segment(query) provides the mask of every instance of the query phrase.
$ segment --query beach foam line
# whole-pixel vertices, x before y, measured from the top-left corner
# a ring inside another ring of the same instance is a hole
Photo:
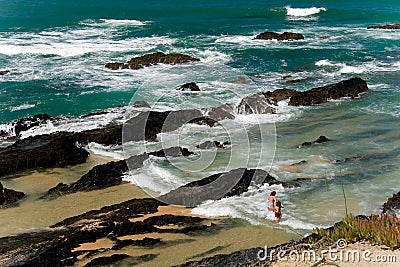
[[[293,8],[289,6],[285,6],[286,10],[288,16],[300,17],[304,17],[320,13],[322,11],[327,11],[327,9],[323,7],[318,7],[320,8],[315,7],[307,8]]]

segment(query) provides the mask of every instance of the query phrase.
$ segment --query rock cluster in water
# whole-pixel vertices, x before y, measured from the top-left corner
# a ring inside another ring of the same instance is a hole
[[[161,52],[157,52],[150,54],[146,54],[142,56],[135,57],[126,63],[121,63],[117,62],[111,63],[106,63],[105,67],[113,70],[124,69],[135,69],[135,70],[150,66],[155,65],[162,63],[163,64],[180,64],[192,62],[201,61],[199,59],[192,57],[188,55],[182,54],[177,53],[165,54]]]
[[[299,40],[304,39],[304,37],[301,33],[286,32],[279,34],[281,33],[271,32],[264,32],[259,34],[254,38],[256,39],[271,40],[273,39],[281,41],[284,40]]]

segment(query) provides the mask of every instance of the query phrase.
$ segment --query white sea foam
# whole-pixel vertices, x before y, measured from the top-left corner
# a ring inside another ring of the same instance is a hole
[[[8,109],[12,112],[16,111],[29,109],[34,107],[37,105],[33,104],[23,104],[15,107],[11,107]]]
[[[142,26],[146,25],[150,23],[149,21],[145,21],[145,22],[137,20],[123,19],[117,20],[119,19],[100,19],[101,22],[103,22],[103,24],[113,26]]]
[[[81,30],[79,31],[72,31],[67,33],[63,33],[59,38],[52,35],[48,36],[39,34],[15,34],[11,36],[0,35],[0,53],[7,55],[29,54],[48,55],[57,55],[63,57],[69,57],[81,55],[94,52],[110,51],[114,52],[135,51],[148,51],[154,49],[159,45],[169,45],[176,41],[168,37],[137,37],[121,40],[113,40],[110,38],[103,38],[101,32],[97,33],[97,30]]]
[[[87,117],[81,118],[60,118],[55,122],[48,121],[47,123],[29,129],[20,133],[21,138],[26,138],[30,136],[34,136],[44,134],[54,133],[59,131],[76,132],[101,128],[114,124],[121,124],[125,122],[127,114],[134,114],[136,109],[130,106],[121,107],[107,109],[105,114],[92,115]]]
[[[123,151],[121,146],[107,146],[93,142],[90,142],[85,148],[86,150],[92,154],[98,155],[119,160],[125,159],[124,155],[124,151]]]
[[[289,6],[286,6],[287,15],[289,16],[300,17],[304,17],[320,13],[322,11],[327,11],[327,9],[323,7],[300,8],[293,8]]]
[[[270,192],[274,190],[278,192],[282,201],[286,204],[283,216],[279,227],[284,226],[288,226],[289,228],[300,229],[309,231],[317,227],[317,225],[300,219],[296,216],[297,212],[295,206],[290,204],[285,195],[288,193],[281,185],[267,186],[269,185],[264,185],[259,188],[255,187],[250,188],[249,191],[239,196],[224,198],[220,200],[212,201],[207,201],[191,210],[193,214],[211,217],[228,216],[234,218],[238,218],[246,220],[255,225],[267,225],[277,227],[273,212],[268,211],[268,207],[266,199]]]
[[[338,62],[338,63],[325,59],[316,62],[315,65],[322,67],[326,66],[329,67],[334,67],[337,69],[337,73],[342,74],[353,73],[358,74],[362,73],[383,72],[391,72],[400,70],[400,64],[397,62],[390,63],[373,60],[368,61],[363,63],[357,63],[357,66],[353,66],[343,63]]]

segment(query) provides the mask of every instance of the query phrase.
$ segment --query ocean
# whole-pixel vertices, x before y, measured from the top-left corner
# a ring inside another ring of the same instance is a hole
[[[0,70],[11,70],[0,78],[0,130],[13,134],[11,121],[44,112],[59,119],[59,123],[49,123],[22,133],[23,137],[62,130],[73,131],[96,128],[124,121],[129,103],[138,100],[146,100],[157,110],[166,110],[210,107],[226,103],[238,104],[241,98],[252,93],[287,88],[302,91],[358,76],[366,81],[371,90],[355,99],[343,99],[312,107],[291,107],[285,102],[279,103],[277,114],[257,115],[236,114],[236,119],[224,121],[221,127],[209,128],[205,126],[187,125],[174,132],[162,134],[163,146],[184,145],[201,155],[188,162],[182,159],[169,160],[151,159],[138,171],[126,176],[126,180],[155,192],[164,193],[188,182],[237,167],[262,168],[284,181],[306,178],[300,188],[288,189],[278,186],[254,187],[242,196],[206,202],[195,208],[193,213],[210,216],[227,216],[244,219],[253,224],[277,227],[272,214],[268,214],[266,199],[270,191],[276,190],[284,206],[281,228],[306,234],[316,227],[331,225],[345,215],[344,194],[347,199],[348,211],[354,214],[368,214],[379,211],[386,199],[398,192],[400,143],[400,31],[367,29],[368,26],[400,23],[400,5],[399,1],[254,1],[155,1],[59,1],[0,1]],[[184,53],[199,58],[201,62],[177,66],[159,65],[137,70],[109,70],[103,66],[109,62],[126,62],[132,57],[159,51],[170,53]],[[86,148],[95,154],[121,159],[128,153],[138,153],[144,148],[158,148],[160,143],[132,144],[108,147],[92,143]],[[266,31],[302,33],[306,39],[297,41],[254,40],[255,35]],[[233,142],[231,150],[205,152],[196,150],[195,145],[208,139]],[[197,93],[184,93],[174,90],[181,85],[193,81],[203,90]],[[331,142],[300,149],[296,146],[306,141],[312,141],[321,135],[327,136]],[[79,116],[104,110],[110,111],[91,120]],[[1,146],[10,144],[0,138]],[[243,77],[249,82],[243,83],[239,77]],[[288,79],[300,82],[287,83]],[[302,161],[306,164],[291,165]]]

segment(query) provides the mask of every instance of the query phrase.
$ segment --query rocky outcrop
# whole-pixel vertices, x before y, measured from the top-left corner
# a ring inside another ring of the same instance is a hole
[[[368,29],[400,29],[400,24],[386,24],[388,25],[384,25],[370,26],[366,28]]]
[[[300,145],[297,147],[300,148],[310,146],[314,144],[319,144],[324,143],[332,140],[328,139],[326,136],[319,136],[315,141],[309,142],[304,142]]]
[[[338,99],[344,97],[356,98],[361,93],[366,92],[368,89],[367,83],[360,78],[354,78],[342,81],[338,83],[316,88],[313,88],[304,92],[300,92],[292,89],[278,89],[271,92],[262,92],[247,96],[248,97],[243,98],[238,107],[238,113],[250,114],[255,113],[257,114],[274,113],[275,110],[273,105],[277,105],[278,102],[289,99],[289,105],[296,106],[303,105],[307,106],[319,104],[327,102],[330,99]]]
[[[262,93],[255,93],[257,94],[249,95],[242,99],[238,106],[238,113],[241,114],[271,114],[275,113],[275,109],[271,106],[271,103],[269,99]]]
[[[75,134],[67,134],[63,134],[45,135],[38,137],[24,139],[15,143],[15,144],[0,151],[0,176],[3,176],[23,171],[41,168],[58,167],[65,167],[65,166],[78,164],[86,162],[89,153],[76,145],[77,139]]]
[[[269,101],[275,105],[277,105],[278,102],[281,101],[291,98],[293,95],[297,93],[297,91],[292,89],[277,89],[271,92],[267,92],[263,93],[265,97],[269,99]]]
[[[393,196],[387,200],[388,201],[383,204],[383,213],[392,212],[396,210],[400,210],[400,192],[396,193],[398,194],[393,194]]]
[[[135,101],[132,105],[133,107],[146,108],[150,108],[150,105],[145,101]]]
[[[0,75],[5,75],[11,72],[9,71],[11,70],[0,70]]]
[[[77,141],[81,143],[85,143],[94,142],[105,145],[121,145],[122,143],[122,132],[123,126],[121,125],[114,125],[108,127],[97,129],[83,131],[75,134],[76,136]]]
[[[281,184],[285,187],[291,187],[298,186],[298,184],[284,182],[276,180],[277,179],[266,172],[262,170],[240,168],[224,173],[219,173],[197,181],[192,182],[169,192],[159,198],[162,202],[178,205],[182,205],[188,207],[194,207],[207,200],[215,200],[227,197],[240,195],[248,190],[250,184],[259,185],[266,183],[270,185],[277,184]]]
[[[350,78],[352,79],[342,81],[335,84],[325,86],[316,88],[303,92],[298,92],[290,98],[289,105],[296,106],[302,105],[307,106],[325,103],[330,99],[338,99],[344,97],[356,98],[359,94],[367,91],[368,87],[366,82],[360,78]]]
[[[163,132],[167,132],[175,130],[182,126],[184,124],[196,118],[202,117],[202,114],[200,110],[179,110],[177,111],[166,111],[162,112],[156,111],[148,111],[140,113],[139,115],[127,121],[124,125],[123,137],[125,142],[134,141],[139,141],[143,140],[152,141],[157,141],[157,134]]]
[[[169,54],[165,54],[161,52],[157,52],[145,55],[132,58],[131,60],[126,63],[117,63],[119,62],[111,63],[106,63],[105,67],[113,70],[124,69],[139,69],[147,67],[161,63],[164,64],[180,64],[198,61],[200,61],[199,59],[192,57],[188,55],[176,53]]]
[[[148,159],[150,155],[160,157],[171,157],[188,156],[194,154],[186,148],[176,147],[172,147],[170,148],[164,149],[157,151],[132,156],[125,160],[115,161],[93,167],[89,172],[84,175],[77,181],[69,185],[62,183],[60,183],[56,186],[48,190],[48,192],[41,198],[46,199],[53,199],[62,195],[74,193],[80,191],[88,191],[106,188],[112,186],[118,185],[123,183],[123,175],[129,171],[143,167],[144,161]]]
[[[54,121],[54,118],[46,114],[38,114],[32,117],[29,117],[17,120],[12,123],[14,127],[15,135],[19,136],[21,132],[40,125],[45,124],[48,122]]]
[[[141,219],[144,215],[156,213],[159,207],[166,205],[154,199],[134,199],[115,205],[104,207],[99,210],[93,210],[77,216],[66,219],[50,227],[51,229],[38,232],[0,238],[0,260],[1,266],[71,266],[78,261],[78,257],[89,261],[104,256],[108,257],[112,255],[121,254],[121,248],[128,246],[151,246],[158,243],[157,240],[139,238],[135,235],[149,233],[176,233],[183,234],[199,232],[213,226],[204,225],[205,219],[193,217],[170,215],[160,215]],[[100,239],[107,239],[116,245],[109,249],[94,248],[90,250],[78,249],[81,244],[94,242]],[[173,225],[180,227],[161,227]],[[127,257],[113,256],[119,259]]]
[[[159,157],[176,157],[185,156],[183,157],[189,156],[195,154],[186,148],[178,147],[170,147],[172,148],[168,148],[153,152],[150,152],[147,154]]]
[[[281,34],[274,32],[263,32],[255,37],[255,39],[271,40],[274,39],[281,41],[284,40],[299,40],[304,39],[304,36],[302,34],[298,33],[289,32],[285,32]]]
[[[104,188],[120,184],[122,183],[122,177],[124,173],[128,171],[128,167],[124,159],[120,161],[112,162],[96,166],[87,173],[80,178],[77,182],[67,185],[63,183],[59,183],[56,187],[49,189],[48,193],[46,194],[45,198],[54,198],[61,195],[73,193],[79,191],[87,191]]]
[[[3,187],[2,183],[0,181],[0,206],[9,205],[14,203],[18,201],[24,197],[26,195],[22,192],[21,192],[9,189]]]
[[[221,149],[225,148],[229,145],[232,144],[228,141],[223,142],[215,141],[206,141],[198,145],[196,145],[196,148],[203,149],[209,149],[216,148]]]
[[[187,83],[178,88],[177,90],[184,91],[200,91],[200,89],[196,83],[192,82],[188,83]]]

